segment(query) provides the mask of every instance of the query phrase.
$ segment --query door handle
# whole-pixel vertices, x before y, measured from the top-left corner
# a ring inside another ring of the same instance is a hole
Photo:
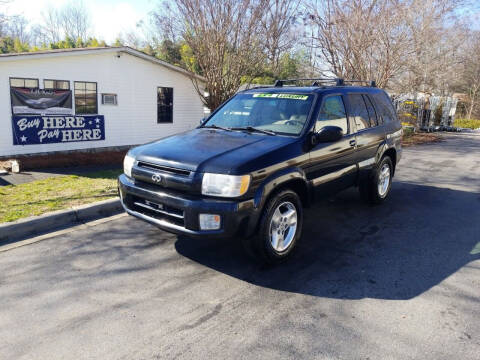
[[[356,141],[357,140],[353,139],[349,141],[350,146],[355,146],[356,145]]]

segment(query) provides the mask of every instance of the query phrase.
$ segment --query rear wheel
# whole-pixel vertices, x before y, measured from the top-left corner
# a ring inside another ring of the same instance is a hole
[[[303,211],[301,202],[299,196],[293,191],[288,189],[279,192],[268,201],[263,211],[261,218],[257,235],[245,241],[244,244],[247,248],[247,252],[254,255],[257,259],[264,263],[278,263],[290,256],[295,247],[296,243],[301,236],[303,221]]]
[[[391,158],[388,156],[384,156],[376,168],[372,170],[370,175],[359,185],[360,192],[363,199],[372,204],[380,204],[386,199],[390,191],[393,177],[393,166]]]

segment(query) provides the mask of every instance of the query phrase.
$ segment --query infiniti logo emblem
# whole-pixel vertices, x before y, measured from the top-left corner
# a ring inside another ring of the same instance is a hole
[[[156,183],[160,183],[162,180],[162,176],[159,174],[153,174],[152,176],[152,180]]]

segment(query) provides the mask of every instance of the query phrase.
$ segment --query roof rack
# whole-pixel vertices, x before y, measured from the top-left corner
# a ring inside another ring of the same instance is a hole
[[[313,81],[311,86],[324,86],[333,83],[337,86],[344,86],[348,83],[364,83],[368,85],[366,86],[376,87],[376,81],[356,80],[346,80],[342,78],[299,78],[297,79],[292,79],[276,80],[274,84],[275,87],[283,87],[285,83],[293,83],[309,81]]]
[[[321,86],[323,82],[324,83],[330,83],[334,82],[337,85],[339,85],[339,81],[343,81],[343,79],[329,78],[300,78],[296,79],[290,79],[276,80],[274,84],[275,87],[283,87],[285,83],[293,83],[309,81],[313,81],[312,86]]]

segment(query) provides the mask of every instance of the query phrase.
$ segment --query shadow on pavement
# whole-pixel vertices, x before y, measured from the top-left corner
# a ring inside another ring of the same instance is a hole
[[[388,299],[408,299],[419,295],[436,285],[468,263],[480,258],[480,254],[472,251],[480,240],[480,194],[399,182],[395,182],[389,199],[381,206],[371,207],[362,203],[354,188],[340,194],[332,201],[318,204],[305,212],[304,234],[296,252],[287,262],[275,267],[263,267],[254,263],[244,255],[239,241],[205,240],[194,240],[179,236],[175,246],[178,253],[204,266],[255,285],[274,289],[323,297],[351,299],[369,298]]]

